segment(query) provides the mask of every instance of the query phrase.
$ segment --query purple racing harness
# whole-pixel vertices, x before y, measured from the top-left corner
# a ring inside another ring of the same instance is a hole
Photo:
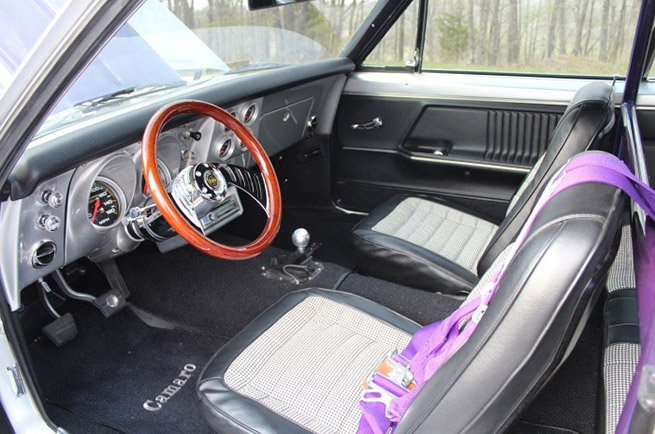
[[[551,180],[547,185],[514,243],[508,247],[506,258],[482,290],[480,296],[467,302],[445,319],[420,328],[413,336],[404,351],[391,353],[370,376],[365,382],[360,401],[361,417],[357,432],[361,434],[382,434],[392,432],[417,394],[438,369],[466,342],[475,330],[496,292],[509,264],[527,237],[538,215],[549,202],[562,191],[579,184],[590,182],[604,183],[618,188],[630,196],[646,213],[651,219],[655,221],[655,191],[643,183],[615,156],[600,152],[589,152],[572,158]],[[655,303],[655,279],[651,275],[655,267],[655,256],[653,237],[647,237],[649,256],[636,265],[638,300],[640,304],[641,343],[650,343],[655,337],[654,311]],[[636,388],[642,365],[655,361],[654,345],[650,345],[642,351],[636,374],[619,423],[619,432],[626,432],[636,400]]]

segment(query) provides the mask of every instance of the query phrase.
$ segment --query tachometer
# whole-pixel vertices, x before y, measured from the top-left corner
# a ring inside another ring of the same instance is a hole
[[[111,226],[118,221],[120,214],[120,205],[117,194],[113,188],[107,183],[103,181],[95,181],[90,191],[88,205],[88,217],[90,222],[94,225],[101,227],[107,227]]]

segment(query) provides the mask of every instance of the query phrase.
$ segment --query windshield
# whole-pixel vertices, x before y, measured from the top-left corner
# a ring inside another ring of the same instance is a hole
[[[109,110],[181,88],[214,80],[226,80],[237,75],[290,65],[311,62],[337,56],[369,13],[377,0],[320,0],[249,12],[246,0],[219,2],[215,0],[147,0],[142,6],[106,45],[66,93],[41,127],[40,135]]]

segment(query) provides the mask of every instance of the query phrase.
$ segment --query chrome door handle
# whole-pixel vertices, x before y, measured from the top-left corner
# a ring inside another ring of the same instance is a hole
[[[377,117],[371,121],[367,123],[359,124],[352,124],[351,127],[354,130],[369,130],[378,128],[378,129],[382,127],[383,126],[383,122],[381,118]]]

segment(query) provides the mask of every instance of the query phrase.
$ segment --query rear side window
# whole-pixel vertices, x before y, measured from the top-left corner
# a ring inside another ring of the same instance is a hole
[[[476,0],[443,1],[429,0],[424,51],[422,55],[423,70],[504,72],[534,74],[603,76],[626,75],[641,1],[635,0]],[[385,36],[386,58],[396,56],[395,64],[400,64],[399,54],[392,35]],[[367,60],[365,64],[380,64]],[[376,58],[384,57],[376,53]]]

